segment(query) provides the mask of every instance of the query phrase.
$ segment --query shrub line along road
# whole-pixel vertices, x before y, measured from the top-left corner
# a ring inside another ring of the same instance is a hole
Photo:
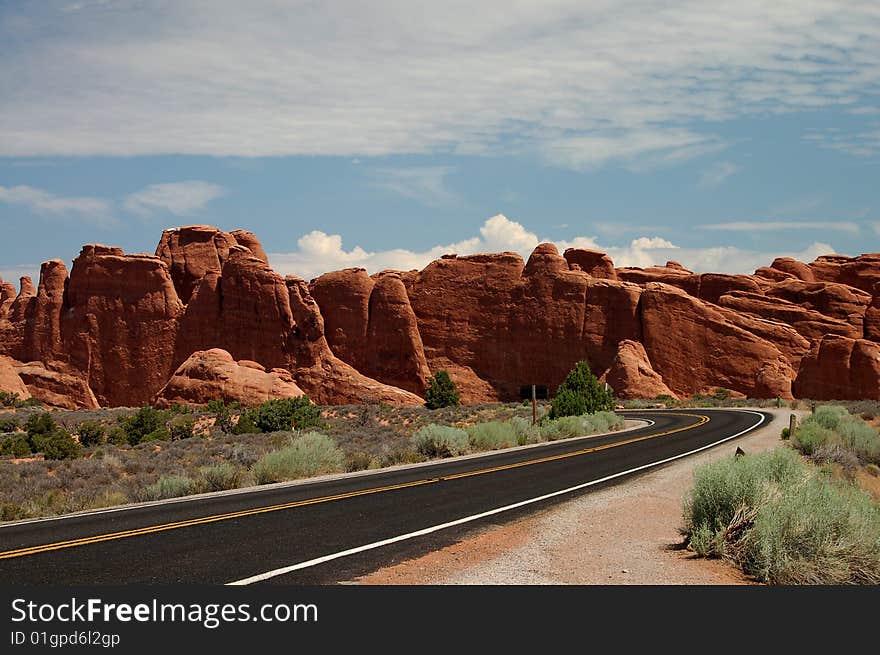
[[[247,583],[267,581],[290,584],[330,583],[350,578],[451,543],[476,526],[504,520],[648,468],[731,439],[772,420],[771,414],[751,411],[702,409],[683,411],[642,410],[627,412],[625,417],[653,421],[653,425],[619,433],[557,441],[530,448],[491,452],[486,455],[300,484],[205,496],[189,501],[161,503],[0,526],[0,580],[7,584]]]

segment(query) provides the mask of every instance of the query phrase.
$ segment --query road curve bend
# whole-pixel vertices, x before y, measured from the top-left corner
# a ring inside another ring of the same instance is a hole
[[[0,580],[7,584],[240,584],[271,582],[287,584],[322,584],[347,579],[452,542],[477,525],[504,520],[569,497],[737,438],[773,419],[772,414],[749,410],[689,409],[685,410],[637,410],[621,412],[627,417],[648,422],[645,427],[603,435],[577,438],[469,457],[296,483],[269,486],[0,525]]]

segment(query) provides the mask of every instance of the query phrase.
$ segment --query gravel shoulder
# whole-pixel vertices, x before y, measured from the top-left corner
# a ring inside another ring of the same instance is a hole
[[[351,581],[355,584],[418,585],[492,584],[657,585],[724,585],[755,584],[749,578],[723,561],[698,559],[682,547],[680,534],[682,498],[690,486],[694,469],[700,464],[731,455],[738,446],[747,452],[769,450],[780,444],[780,432],[787,424],[791,409],[766,410],[774,415],[773,421],[746,436],[692,456],[668,464],[617,485],[597,490],[515,521],[483,528],[457,543],[424,556],[397,564]]]

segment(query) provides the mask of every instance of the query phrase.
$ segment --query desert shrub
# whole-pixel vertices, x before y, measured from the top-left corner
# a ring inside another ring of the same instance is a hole
[[[412,442],[417,452],[427,457],[444,457],[460,455],[467,451],[469,438],[467,432],[459,428],[434,424],[430,424],[421,428],[412,435]]]
[[[188,405],[181,403],[173,403],[169,409],[172,414],[179,415],[188,415],[193,413],[192,408]]]
[[[165,414],[150,406],[144,406],[131,416],[122,416],[117,421],[127,435],[127,440],[130,445],[136,445],[142,441],[153,440],[162,435],[159,431],[165,429]]]
[[[240,415],[238,422],[231,428],[231,433],[236,435],[247,434],[253,434],[261,432],[260,428],[257,427],[249,412],[245,412]]]
[[[428,387],[425,393],[425,406],[430,409],[438,409],[447,407],[460,405],[460,395],[453,381],[446,370],[439,370],[428,380]]]
[[[269,400],[243,414],[242,416],[248,415],[254,424],[263,432],[273,432],[294,429],[303,429],[321,426],[321,413],[320,408],[313,404],[306,395],[300,397]]]
[[[532,425],[531,421],[514,415],[510,420],[510,425],[515,435],[517,445],[524,445],[541,441],[541,434],[538,426]]]
[[[786,440],[790,439],[791,435],[791,432],[789,427],[784,427],[781,432],[780,436],[782,440]]]
[[[36,435],[30,439],[32,452],[38,452],[42,453],[45,459],[60,460],[77,458],[81,453],[81,447],[66,431],[60,428],[57,428],[49,434],[40,434]]]
[[[540,426],[540,431],[541,435],[545,440],[550,441],[586,435],[585,419],[581,416],[564,416],[559,418],[547,420]]]
[[[253,474],[257,484],[265,484],[329,473],[344,471],[345,455],[329,436],[317,432],[309,432],[296,437],[287,447],[267,453],[253,465]]]
[[[0,455],[6,455],[14,457],[24,457],[31,454],[31,446],[27,436],[23,433],[7,436],[4,438],[0,439]]]
[[[819,464],[835,463],[841,466],[847,474],[852,475],[857,469],[860,463],[857,455],[851,450],[838,443],[829,443],[816,448],[810,456],[811,460]]]
[[[844,446],[850,450],[862,461],[868,463],[880,463],[880,436],[876,429],[856,417],[851,417],[846,421],[841,421],[836,430],[840,436]]]
[[[107,432],[107,441],[112,444],[119,446],[124,445],[128,445],[128,436],[127,434],[121,425],[116,425],[111,427]]]
[[[87,447],[97,445],[103,442],[105,435],[105,428],[102,424],[95,422],[88,421],[79,424],[76,428],[80,444]]]
[[[8,433],[18,431],[21,427],[21,423],[17,418],[9,416],[0,416],[0,433]]]
[[[183,496],[194,493],[196,489],[196,483],[188,477],[177,475],[162,476],[154,483],[140,490],[136,495],[138,500],[143,501],[159,500]]]
[[[240,485],[241,479],[241,471],[231,463],[226,462],[216,464],[200,468],[200,482],[199,486],[205,491],[219,491],[236,488]]]
[[[880,509],[869,496],[853,485],[832,483],[815,476],[794,492],[776,495],[759,509],[752,528],[745,539],[741,560],[745,570],[760,580],[774,584],[880,584]]]
[[[613,398],[611,393],[591,372],[588,363],[582,360],[572,369],[558,388],[551,405],[550,418],[554,418],[584,414],[613,409]]]
[[[46,435],[50,434],[56,430],[58,426],[53,417],[49,412],[41,412],[29,416],[25,424],[25,428],[30,438],[40,435]]]
[[[715,535],[728,529],[738,511],[757,508],[763,502],[770,486],[783,487],[793,485],[807,476],[807,466],[792,449],[780,448],[770,452],[734,458],[726,458],[700,466],[695,471],[693,485],[684,502],[684,531],[689,537],[696,529],[709,530]],[[723,551],[712,554],[723,555]]]
[[[363,451],[357,451],[346,456],[346,461],[345,468],[346,472],[352,472],[374,468],[378,467],[378,461],[368,453]]]
[[[818,423],[808,420],[796,429],[794,436],[791,441],[795,448],[807,456],[812,455],[815,450],[836,440],[836,435],[832,430]]]
[[[0,391],[0,406],[7,407],[16,407],[20,401],[19,393],[11,392]]]
[[[469,444],[474,450],[492,450],[516,446],[518,442],[516,429],[508,422],[491,421],[466,427]]]
[[[601,433],[618,430],[623,428],[626,420],[621,416],[611,411],[600,411],[593,414],[589,414],[584,417],[584,422],[587,433]]]
[[[170,434],[170,440],[175,441],[192,438],[194,434],[195,421],[192,417],[184,415],[180,415],[175,417],[168,423],[168,430]]]
[[[827,429],[832,430],[836,430],[842,421],[845,421],[851,417],[846,408],[840,406],[824,405],[816,408],[815,412],[804,422],[814,422]]]
[[[171,441],[171,432],[164,426],[162,426],[142,437],[139,443],[145,443],[159,441]]]

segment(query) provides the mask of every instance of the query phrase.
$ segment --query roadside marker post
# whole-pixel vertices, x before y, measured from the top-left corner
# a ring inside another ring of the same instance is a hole
[[[797,425],[797,417],[794,413],[790,414],[789,429],[789,438],[793,438]]]
[[[536,401],[536,385],[532,383],[531,388],[532,410],[532,425],[536,425],[537,420]]]

